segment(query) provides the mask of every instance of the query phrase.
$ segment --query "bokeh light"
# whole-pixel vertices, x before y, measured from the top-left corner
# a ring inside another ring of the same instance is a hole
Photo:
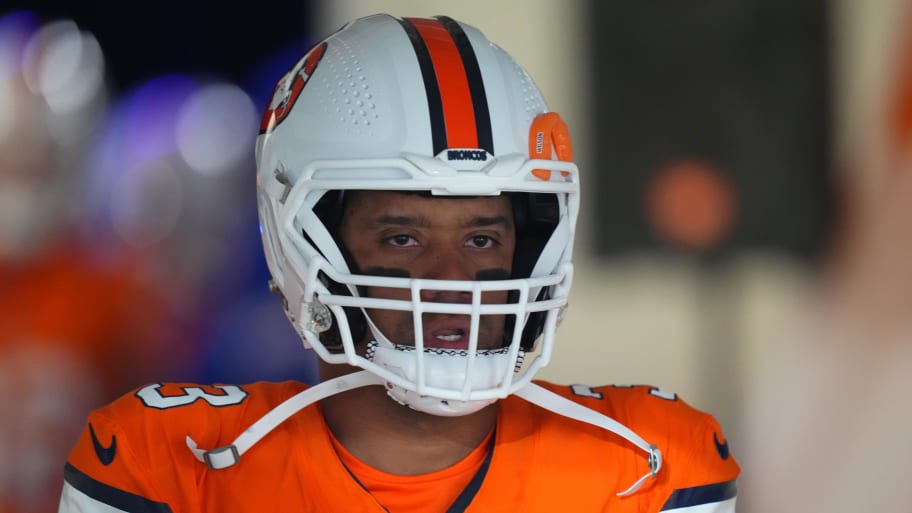
[[[257,111],[249,95],[236,85],[225,83],[216,83],[204,87],[192,94],[181,107],[176,120],[176,137],[178,149],[184,160],[191,169],[206,174],[215,174],[234,168],[249,152],[249,145],[256,135],[257,119]]]

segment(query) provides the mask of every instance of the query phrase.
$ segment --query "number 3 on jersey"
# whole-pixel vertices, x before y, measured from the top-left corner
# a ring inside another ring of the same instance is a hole
[[[211,388],[218,388],[223,393],[210,393],[197,386],[183,386],[177,387],[184,393],[176,395],[163,395],[160,390],[162,384],[151,384],[140,389],[136,394],[148,408],[166,409],[188,405],[201,399],[213,406],[219,407],[235,405],[240,403],[247,397],[248,393],[236,385],[215,385]]]
[[[677,394],[671,392],[667,392],[657,387],[650,387],[631,385],[609,385],[616,388],[647,388],[650,395],[670,401],[677,401]],[[575,384],[570,386],[571,389],[574,395],[599,399],[603,399],[604,395],[600,392],[597,392],[594,388],[586,385]]]

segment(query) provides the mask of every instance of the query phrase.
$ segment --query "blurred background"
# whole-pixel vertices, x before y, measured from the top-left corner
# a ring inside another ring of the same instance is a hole
[[[0,4],[0,405],[0,513],[56,511],[62,464],[90,410],[147,381],[247,382],[259,379],[315,381],[314,354],[305,351],[267,288],[255,206],[253,144],[259,118],[276,81],[312,44],[353,17],[379,12],[415,16],[446,14],[476,26],[525,65],[550,103],[569,124],[584,177],[582,211],[576,244],[577,277],[553,360],[540,377],[569,384],[649,383],[673,392],[719,418],[746,472],[774,474],[791,460],[762,458],[771,445],[795,448],[827,429],[841,442],[837,421],[817,425],[822,413],[850,415],[827,407],[848,401],[845,394],[826,394],[827,384],[867,382],[885,374],[867,358],[872,352],[895,364],[894,350],[909,344],[879,345],[869,327],[905,317],[910,295],[903,274],[910,187],[897,185],[912,136],[911,4],[900,0],[779,0],[622,2],[598,0],[569,1],[266,0],[250,3],[164,0],[152,3],[42,1]],[[835,319],[858,318],[854,311],[894,314],[845,328],[859,335],[841,345],[827,343]],[[773,512],[750,489],[784,484],[746,480],[744,510]],[[834,347],[838,348],[827,367],[809,365]],[[822,384],[805,398],[798,388],[809,381]],[[867,416],[897,410],[892,399]],[[845,435],[869,436],[870,422]],[[797,427],[771,436],[773,426]],[[871,298],[861,306],[841,299]],[[820,478],[821,492],[836,481]],[[814,348],[789,354],[794,346]]]

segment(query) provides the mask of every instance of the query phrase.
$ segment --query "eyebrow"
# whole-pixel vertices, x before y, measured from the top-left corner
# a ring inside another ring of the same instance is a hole
[[[422,227],[429,227],[431,223],[427,217],[423,216],[405,216],[383,215],[376,219],[372,224],[379,225],[407,226]],[[510,227],[511,225],[508,219],[504,216],[479,216],[472,219],[466,226],[479,227],[485,227],[499,225]]]

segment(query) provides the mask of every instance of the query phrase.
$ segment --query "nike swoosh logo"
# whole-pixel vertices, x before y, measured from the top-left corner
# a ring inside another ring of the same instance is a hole
[[[101,444],[90,422],[89,427],[90,433],[95,452],[101,463],[106,466],[112,463],[116,454],[116,436],[112,435],[110,445],[106,447]]]
[[[713,440],[717,451],[722,460],[726,460],[729,458],[730,454],[729,448],[727,440],[720,442],[718,438],[718,434],[714,432],[713,436]]]

